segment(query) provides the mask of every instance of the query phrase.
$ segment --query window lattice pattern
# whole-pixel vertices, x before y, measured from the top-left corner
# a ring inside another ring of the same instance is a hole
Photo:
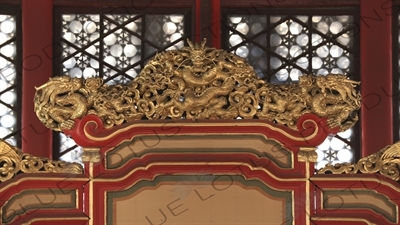
[[[328,162],[333,164],[347,162],[352,162],[354,157],[354,152],[351,147],[351,138],[353,133],[353,129],[349,129],[349,130],[339,133],[335,136],[331,136],[326,139],[323,143],[319,145],[316,151],[318,155],[317,163],[316,166],[318,169],[324,167]]]
[[[256,15],[252,16],[229,16],[227,26],[229,30],[227,49],[240,56],[248,59],[261,78],[274,83],[284,83],[298,80],[298,78],[301,74],[308,73],[320,74],[324,75],[331,73],[349,74],[352,70],[352,66],[351,62],[354,54],[352,38],[354,28],[346,24],[352,24],[352,16],[347,15],[337,16],[263,16]]]
[[[158,51],[177,49],[183,47],[184,25],[184,15],[126,15],[120,14],[116,15],[104,14],[64,14],[62,17],[62,43],[63,47],[62,62],[62,73],[75,77],[82,77],[86,78],[94,76],[99,76],[103,78],[107,84],[114,84],[127,83],[137,76],[137,75],[149,59]],[[61,145],[60,154],[62,159],[68,161],[79,161],[80,155],[82,151],[71,139],[62,134],[60,137]]]
[[[300,75],[309,73],[326,75],[330,73],[337,74],[346,74],[351,77],[354,72],[354,38],[355,28],[352,24],[353,20],[353,15],[285,15],[245,15],[237,15],[229,14],[224,22],[225,36],[228,40],[225,48],[231,52],[247,59],[254,68],[259,77],[271,83],[288,83],[297,82]],[[333,137],[329,137],[318,148],[318,159],[317,168],[323,167],[327,163],[350,162],[354,159],[350,144],[352,129]]]
[[[16,25],[15,16],[9,15],[4,15],[0,14],[0,138],[4,139],[13,145],[17,145],[16,135],[18,135],[17,124],[17,84],[16,80],[17,72],[16,64],[17,58],[17,49]]]

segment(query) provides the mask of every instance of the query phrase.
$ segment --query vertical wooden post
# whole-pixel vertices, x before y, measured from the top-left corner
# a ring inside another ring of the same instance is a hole
[[[196,42],[200,42],[201,28],[201,11],[202,13],[201,4],[202,0],[196,0],[195,17],[195,40]]]
[[[27,153],[34,154],[35,156],[52,157],[52,131],[44,127],[35,114],[33,100],[36,87],[48,81],[48,78],[52,76],[52,72],[53,42],[52,38],[53,24],[53,0],[22,0],[22,45],[23,49],[22,54],[22,91],[22,129],[21,134],[23,138],[22,145],[22,150]]]
[[[212,35],[213,33],[212,42],[212,46],[216,48],[221,48],[221,26],[220,28],[221,20],[221,7],[220,0],[213,0],[212,3]]]
[[[360,48],[361,91],[363,99],[361,113],[361,120],[362,132],[361,137],[362,155],[366,156],[376,152],[387,145],[393,143],[393,130],[392,91],[392,38],[391,34],[392,30],[391,13],[391,1],[383,0],[360,0]]]

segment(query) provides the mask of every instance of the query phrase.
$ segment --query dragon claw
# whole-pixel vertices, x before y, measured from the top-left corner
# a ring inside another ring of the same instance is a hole
[[[328,118],[327,123],[330,128],[332,128],[339,127],[341,125],[339,120],[335,118]]]
[[[75,122],[74,120],[69,120],[65,121],[61,123],[60,124],[60,129],[63,130],[70,130],[74,128]]]

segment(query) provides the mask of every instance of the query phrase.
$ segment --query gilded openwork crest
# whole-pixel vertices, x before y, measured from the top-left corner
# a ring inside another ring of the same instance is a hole
[[[219,49],[205,47],[206,41],[194,44],[188,40],[188,45],[179,50],[166,51],[159,53],[147,64],[136,78],[126,85],[111,85],[104,84],[101,78],[91,78],[85,79],[60,76],[52,78],[45,84],[37,88],[35,99],[35,110],[38,117],[45,126],[57,131],[65,129],[71,129],[74,125],[74,119],[81,118],[89,114],[97,115],[102,119],[106,129],[133,120],[186,119],[264,119],[296,129],[296,121],[302,114],[313,113],[321,117],[328,118],[328,122],[331,127],[339,126],[341,130],[345,130],[354,125],[358,118],[354,112],[360,108],[361,96],[355,89],[359,82],[349,80],[345,75],[331,74],[324,76],[303,75],[297,84],[277,85],[271,84],[259,79],[252,67],[243,58]]]
[[[83,173],[83,169],[81,165],[77,163],[66,162],[58,160],[54,160],[47,158],[34,156],[23,152],[18,148],[9,144],[5,140],[0,139],[0,183],[10,179],[17,175],[21,173],[62,173],[81,174]]]

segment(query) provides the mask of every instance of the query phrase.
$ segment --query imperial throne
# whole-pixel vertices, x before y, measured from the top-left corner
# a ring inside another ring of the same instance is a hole
[[[48,128],[68,135],[83,148],[82,160],[84,165],[43,158],[27,154],[3,141],[0,150],[0,196],[1,224],[31,224],[35,225],[58,224],[122,225],[189,224],[241,225],[246,224],[263,225],[292,224],[399,224],[399,144],[388,146],[354,164],[329,165],[316,172],[314,164],[317,158],[316,148],[327,136],[349,129],[357,122],[361,99],[356,87],[359,83],[339,74],[317,75],[302,75],[298,83],[282,85],[271,84],[259,79],[253,69],[244,59],[223,50],[205,47],[205,42],[193,44],[188,40],[188,46],[181,49],[158,53],[133,81],[125,85],[106,85],[101,78],[82,79],[65,76],[54,77],[38,88],[35,97],[35,111],[40,121]]]

